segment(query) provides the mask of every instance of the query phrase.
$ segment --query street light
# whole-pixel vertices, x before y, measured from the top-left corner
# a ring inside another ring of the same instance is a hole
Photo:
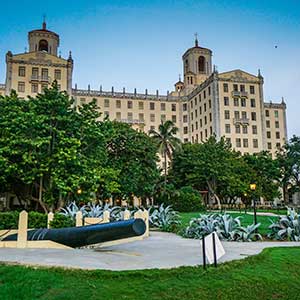
[[[82,194],[82,189],[80,188],[77,189],[77,193],[78,195]]]
[[[253,193],[253,201],[254,217],[254,223],[256,226],[257,222],[256,207],[255,195]],[[250,190],[254,192],[255,192],[256,188],[256,184],[255,183],[251,183],[250,186]]]

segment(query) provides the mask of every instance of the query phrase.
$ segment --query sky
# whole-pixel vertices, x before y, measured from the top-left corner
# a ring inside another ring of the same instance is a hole
[[[22,53],[27,46],[27,34],[30,30],[40,28],[45,14],[48,29],[60,34],[60,50],[63,57],[67,57],[71,49],[74,62],[73,85],[77,82],[78,88],[86,89],[89,83],[92,89],[99,89],[101,84],[104,90],[111,90],[112,85],[117,92],[124,87],[131,93],[135,88],[141,93],[148,89],[148,93],[154,93],[158,89],[162,95],[173,89],[174,85],[182,71],[182,54],[194,44],[194,35],[197,31],[200,46],[213,50],[213,61],[219,72],[240,69],[256,75],[259,68],[264,78],[264,93],[265,101],[280,102],[283,96],[287,104],[287,120],[289,137],[300,134],[300,0],[226,0],[193,0],[171,1],[167,0],[111,1],[66,1],[62,0],[42,1],[15,1],[13,10],[9,1],[1,1],[0,36],[0,83],[5,83],[5,53],[9,50],[15,53]]]

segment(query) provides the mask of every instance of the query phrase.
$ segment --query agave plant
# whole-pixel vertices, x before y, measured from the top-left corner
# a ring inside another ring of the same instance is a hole
[[[241,224],[240,217],[233,218],[233,217],[227,214],[219,214],[201,215],[201,213],[199,218],[195,218],[191,220],[189,225],[186,229],[184,235],[186,237],[200,239],[205,236],[213,232],[216,232],[221,240],[234,241],[251,241],[255,239],[262,239],[261,235],[257,234],[256,230],[261,224],[254,225],[254,224],[246,227],[242,227]]]
[[[149,220],[150,226],[159,228],[164,231],[170,231],[176,226],[180,224],[180,217],[176,211],[170,206],[164,207],[164,204],[161,204],[158,208],[150,207],[149,212]]]
[[[262,236],[258,233],[257,232],[258,227],[262,224],[259,223],[255,225],[255,224],[248,225],[247,227],[240,227],[238,231],[236,233],[234,240],[238,241],[249,242],[255,240],[262,240]]]
[[[279,240],[285,240],[287,239],[291,241],[300,241],[300,217],[295,210],[296,209],[291,208],[287,208],[288,210],[287,216],[280,217],[280,219],[276,221],[270,220],[272,224],[269,227],[270,231],[271,231],[268,235],[269,238],[271,238]]]
[[[79,211],[83,212],[82,213],[84,217],[86,214],[86,212],[84,206],[80,208],[79,208],[75,202],[71,202],[65,207],[67,208],[61,208],[60,214],[61,214],[67,217],[72,217],[70,218],[75,219],[76,215],[77,212]]]

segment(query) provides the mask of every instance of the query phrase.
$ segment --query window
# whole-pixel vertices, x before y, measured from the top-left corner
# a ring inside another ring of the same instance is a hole
[[[193,108],[193,102],[190,103],[191,108]]]
[[[258,148],[258,139],[253,139],[253,148]]]
[[[223,90],[224,92],[228,92],[228,84],[227,83],[223,83]]]
[[[204,119],[204,123],[206,126],[207,122],[207,116],[205,116]]]
[[[209,108],[211,108],[211,100],[209,100]]]
[[[229,98],[228,97],[224,97],[224,106],[229,106]]]
[[[201,72],[205,72],[205,57],[201,56],[198,58],[198,71]]]
[[[191,120],[193,120],[193,112],[191,112]]]
[[[25,92],[25,82],[18,82],[18,92]]]
[[[121,112],[117,112],[116,114],[116,118],[117,120],[121,120]]]
[[[127,101],[127,107],[128,109],[132,109],[133,106],[133,102],[131,101]]]
[[[276,132],[276,139],[280,139],[280,132]]]
[[[150,126],[150,130],[155,130],[155,126],[151,125],[153,126]]]
[[[200,119],[200,127],[202,127],[202,119]]]
[[[202,107],[199,108],[200,112],[200,116],[202,113]]]
[[[42,80],[48,80],[48,69],[44,68],[42,68],[42,72],[41,75],[42,73],[41,77],[42,75]]]
[[[210,127],[210,135],[214,134],[213,133],[213,130],[211,125]]]
[[[240,134],[241,130],[240,129],[240,125],[235,125],[235,132],[236,134]]]
[[[139,113],[139,121],[144,121],[144,114],[143,113]]]
[[[164,122],[166,121],[166,116],[167,115],[163,114],[161,116],[161,121]]]
[[[109,99],[104,99],[104,107],[109,107]]]
[[[271,143],[267,143],[267,147],[270,151],[272,148],[272,144]]]
[[[247,126],[243,126],[242,129],[243,134],[247,134],[248,132],[248,127]]]
[[[155,122],[155,114],[150,114],[150,120],[151,122]]]
[[[227,134],[231,133],[231,131],[230,124],[226,124],[225,127],[225,133],[229,133]]]
[[[144,102],[140,101],[139,102],[139,109],[144,109]]]
[[[165,111],[166,109],[166,104],[165,103],[161,103],[161,111]]]
[[[240,85],[240,90],[241,92],[245,92],[245,85]]]
[[[279,149],[280,149],[281,146],[280,143],[276,143],[276,148]]]
[[[252,132],[253,134],[257,134],[257,126],[256,125],[252,125]]]
[[[183,105],[183,111],[187,111],[187,104],[185,102]]]
[[[252,121],[256,121],[256,112],[251,112],[251,117]]]
[[[209,85],[208,90],[208,94],[211,95],[211,87]]]
[[[121,108],[121,100],[116,100],[116,108]]]
[[[247,99],[243,98],[241,100],[241,105],[242,107],[246,107],[246,100]]]
[[[270,140],[271,136],[271,132],[269,131],[267,131],[267,138],[269,138]]]
[[[266,122],[266,127],[269,128],[270,128],[270,121],[268,119]]]
[[[195,123],[196,130],[198,130],[198,122]]]
[[[225,115],[225,119],[230,119],[230,111],[229,110],[225,110],[224,113]]]
[[[238,91],[238,85],[237,84],[233,84],[233,89],[234,91]]]
[[[266,110],[265,113],[266,113],[266,117],[269,117],[269,110]]]
[[[186,115],[183,116],[183,121],[184,123],[188,122],[188,116]]]
[[[279,128],[279,121],[275,121],[275,128]]]
[[[108,111],[104,111],[104,118],[108,118],[109,116],[109,112]]]
[[[255,86],[251,85],[250,86],[250,94],[255,94]]]
[[[176,110],[176,104],[172,104],[171,109],[174,113]]]
[[[31,86],[31,92],[33,93],[37,93],[38,91],[38,84],[37,83],[33,83]]]
[[[155,110],[155,103],[154,102],[150,102],[149,106],[150,104],[150,110]]]
[[[238,98],[234,98],[234,106],[239,106],[239,99]]]
[[[176,115],[172,115],[172,122],[175,123],[176,123],[177,120]]]
[[[241,147],[241,139],[240,138],[236,138],[236,147],[239,148]]]
[[[80,98],[80,103],[81,105],[86,103],[86,99],[84,98]]]
[[[275,110],[274,113],[275,118],[278,118],[279,114],[277,110]]]
[[[192,133],[194,131],[194,127],[192,123],[191,128]]]
[[[25,74],[26,73],[25,69],[26,71],[25,66],[20,66],[18,72],[19,76],[21,77],[25,77]]]
[[[204,91],[203,94],[204,100],[206,97],[206,91]]]
[[[185,130],[183,130],[185,135],[186,134],[188,133],[188,127],[184,127],[183,129]]]
[[[202,142],[203,138],[203,132],[201,130],[200,135],[200,139]]]
[[[61,70],[57,69],[55,69],[54,76],[55,81],[56,80],[60,80],[61,78]]]
[[[226,138],[226,142],[230,145],[231,145],[231,138]]]
[[[240,120],[240,112],[239,111],[235,111],[234,114],[234,118],[238,120],[239,118]]]
[[[34,79],[38,79],[39,71],[39,69],[35,67],[33,68],[32,69],[32,78]]]
[[[205,138],[207,138],[208,134],[207,133],[207,129],[205,129]]]
[[[184,143],[188,143],[188,138],[184,138]]]
[[[195,113],[195,118],[197,118],[198,114],[198,110],[196,108]]]
[[[43,39],[39,41],[39,46],[38,50],[40,51],[44,51],[48,52],[48,42],[45,40]]]
[[[41,87],[42,91],[43,91],[48,88],[48,84],[42,84]],[[56,86],[58,87],[58,90],[60,90],[60,85]],[[37,88],[38,90],[38,87]]]
[[[244,148],[248,148],[248,139],[243,139],[243,146]]]
[[[212,113],[210,113],[209,116],[209,121],[212,122]]]
[[[205,102],[204,104],[204,112],[206,112],[207,108],[207,106]]]
[[[133,113],[132,112],[128,112],[127,116],[128,120],[133,120]]]
[[[247,112],[246,111],[242,111],[242,118],[243,120],[247,119]]]
[[[255,99],[251,99],[250,102],[251,102],[251,106],[252,108],[256,107],[256,103]]]

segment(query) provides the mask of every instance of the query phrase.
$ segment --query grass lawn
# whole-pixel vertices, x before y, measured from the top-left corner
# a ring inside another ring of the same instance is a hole
[[[262,223],[261,224],[259,228],[259,233],[263,235],[266,235],[268,231],[268,227],[272,224],[271,223],[270,219],[275,220],[279,218],[277,217],[261,216],[257,216],[257,219],[258,223]],[[245,226],[250,225],[254,223],[254,217],[253,215],[245,214],[244,212],[238,213],[232,213],[229,211],[226,212],[234,217],[242,216],[241,221],[241,222],[243,226]],[[180,213],[182,223],[180,227],[180,230],[184,230],[188,225],[191,219],[199,216],[200,213],[196,212],[191,212],[193,213]],[[207,214],[212,212],[206,212]]]
[[[299,283],[300,273],[300,248],[292,247],[290,248],[277,248],[267,249],[257,256],[250,257],[244,260],[231,262],[220,265],[217,269],[210,267],[206,272],[200,267],[185,267],[167,270],[152,270],[117,272],[101,271],[66,270],[59,268],[35,268],[0,264],[0,299],[5,300],[64,299],[62,300],[95,299],[121,299],[140,300],[163,299],[182,300],[219,299],[223,300],[230,299],[257,299],[290,299],[300,299],[300,287]]]

